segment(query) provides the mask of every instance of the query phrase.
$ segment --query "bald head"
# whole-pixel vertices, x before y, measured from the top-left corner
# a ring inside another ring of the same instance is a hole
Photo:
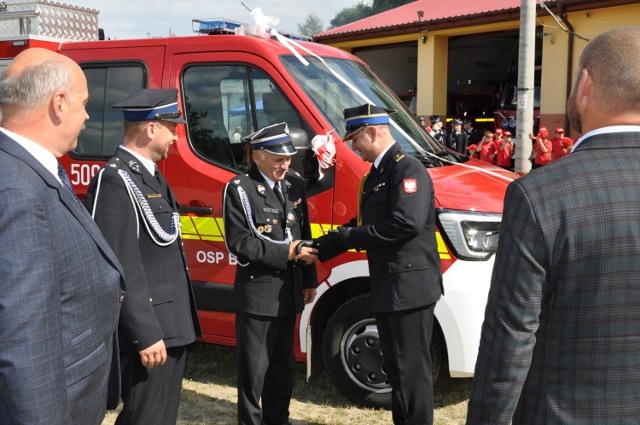
[[[22,52],[10,63],[0,78],[0,109],[2,113],[1,126],[25,137],[45,147],[59,157],[76,146],[78,135],[88,117],[85,110],[88,94],[86,79],[80,67],[72,60],[55,52],[39,48],[32,48]]]
[[[585,48],[579,63],[579,67],[588,71],[593,81],[597,100],[608,107],[606,113],[617,114],[630,110],[640,110],[640,27],[620,27],[596,36]]]
[[[44,105],[56,90],[71,90],[72,79],[82,72],[78,65],[70,59],[55,52],[40,48],[26,49],[17,56],[8,66],[0,79],[0,106],[4,115],[10,116],[14,113],[31,111],[35,108]]]
[[[599,35],[589,42],[583,51],[579,63],[575,82],[567,103],[567,111],[573,128],[583,134],[594,129],[612,125],[640,125],[640,27],[619,27]]]

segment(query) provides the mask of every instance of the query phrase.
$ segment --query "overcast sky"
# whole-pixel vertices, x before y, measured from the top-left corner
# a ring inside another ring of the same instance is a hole
[[[167,36],[170,30],[176,35],[192,35],[192,19],[224,17],[243,22],[250,22],[249,11],[241,4],[243,3],[250,9],[261,7],[263,14],[280,18],[280,23],[273,27],[282,32],[297,32],[298,23],[303,23],[311,12],[315,12],[322,22],[324,30],[328,27],[330,22],[338,11],[355,4],[360,0],[191,0],[61,0],[65,3],[99,10],[98,21],[100,27],[104,29],[106,38],[119,39]]]

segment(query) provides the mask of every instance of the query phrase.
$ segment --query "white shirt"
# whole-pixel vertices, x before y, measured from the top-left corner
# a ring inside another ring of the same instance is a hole
[[[379,154],[379,155],[375,160],[373,164],[376,169],[377,169],[382,159],[386,153],[395,143],[390,144],[384,151]]]
[[[58,161],[53,153],[42,146],[20,135],[1,127],[0,130],[1,131],[21,146],[49,171],[50,171],[55,178],[62,184],[62,183],[58,175]]]
[[[155,176],[156,168],[156,164],[151,160],[145,157],[140,154],[133,151],[127,148],[122,145],[120,145],[120,149],[121,148],[129,153],[139,160],[142,165],[147,169],[152,176]]]
[[[273,189],[273,188],[276,183],[277,182],[275,182],[269,178],[259,170],[261,175],[262,175],[265,180],[266,183]],[[281,185],[279,185],[279,189],[281,193],[283,193]]]
[[[611,133],[634,132],[640,132],[640,126],[630,125],[619,125],[617,126],[611,126],[599,128],[591,131],[587,133],[578,139],[574,145],[571,151],[572,152],[576,149],[581,142],[590,137],[601,134],[606,133]]]

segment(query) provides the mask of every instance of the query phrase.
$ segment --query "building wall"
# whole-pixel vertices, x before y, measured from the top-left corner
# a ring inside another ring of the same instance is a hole
[[[355,52],[356,56],[369,65],[376,73],[389,87],[395,94],[405,94],[414,90],[416,78],[417,50],[415,46],[394,46],[389,48],[383,48],[375,50],[364,50]],[[393,67],[388,65],[393,63]]]
[[[442,116],[446,113],[448,61],[448,39],[453,36],[477,34],[508,30],[518,30],[520,22],[515,20],[486,25],[469,26],[438,31],[421,32],[385,38],[378,38],[331,44],[349,52],[354,48],[365,46],[376,46],[415,40],[418,47],[417,70],[417,114],[424,116],[435,114]],[[570,133],[570,127],[565,117],[566,101],[568,90],[571,86],[581,52],[588,41],[574,36],[573,54],[568,58],[569,44],[569,35],[561,29],[556,21],[545,13],[539,13],[536,24],[544,26],[541,92],[541,124],[553,129],[558,126],[566,127],[567,132],[574,138],[579,135]],[[627,5],[567,13],[566,18],[573,27],[574,33],[588,39],[615,27],[630,25],[640,25],[640,4]],[[427,40],[423,43],[420,37],[425,35]]]
[[[543,58],[541,102],[541,125],[547,126],[550,130],[558,126],[565,127],[571,138],[580,137],[577,133],[571,129],[565,118],[567,87],[571,87],[574,81],[580,55],[588,41],[574,36],[573,56],[568,58],[569,42],[569,35],[563,31],[552,17],[546,17],[539,20],[544,24],[545,34],[543,48]],[[622,6],[568,13],[566,18],[572,26],[574,33],[589,40],[601,33],[617,27],[631,25],[640,25],[640,3]],[[570,81],[568,81],[567,70],[571,65]]]

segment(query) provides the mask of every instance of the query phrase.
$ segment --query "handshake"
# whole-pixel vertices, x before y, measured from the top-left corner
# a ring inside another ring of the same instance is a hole
[[[296,258],[300,255],[305,252],[304,248],[311,249],[322,263],[342,253],[346,252],[349,248],[345,243],[344,240],[348,234],[350,226],[341,226],[336,229],[329,230],[326,235],[310,240],[301,240],[295,247]],[[304,258],[299,258],[302,259],[309,264]]]

